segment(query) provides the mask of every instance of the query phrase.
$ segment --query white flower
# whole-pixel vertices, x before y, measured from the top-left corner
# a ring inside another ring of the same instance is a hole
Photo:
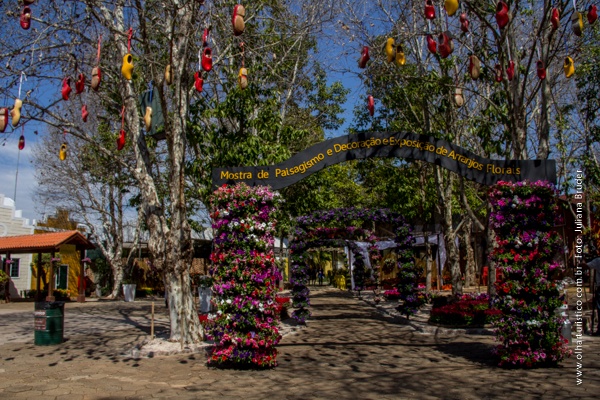
[[[232,300],[231,299],[227,299],[226,302],[227,304],[231,304],[232,302]]]

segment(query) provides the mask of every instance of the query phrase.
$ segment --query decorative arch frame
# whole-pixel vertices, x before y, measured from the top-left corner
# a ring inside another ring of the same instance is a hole
[[[409,226],[402,215],[394,213],[387,209],[340,208],[326,211],[318,211],[310,215],[298,217],[294,237],[290,244],[291,256],[290,254],[291,279],[294,311],[292,315],[298,322],[304,322],[311,316],[308,308],[310,304],[308,282],[309,278],[306,252],[311,249],[326,246],[348,247],[357,257],[359,272],[361,267],[360,262],[361,256],[355,241],[361,241],[371,243],[369,250],[370,255],[376,251],[374,244],[379,240],[375,233],[374,225],[371,229],[363,227],[370,223],[381,222],[391,224],[396,245],[398,269],[414,269],[414,258],[412,246],[415,241]],[[417,289],[417,274],[412,274],[413,283],[402,288],[405,311],[411,306],[410,299]]]

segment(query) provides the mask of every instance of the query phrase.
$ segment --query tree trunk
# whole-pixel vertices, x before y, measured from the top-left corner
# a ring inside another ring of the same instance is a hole
[[[453,226],[452,211],[452,189],[454,185],[455,178],[451,172],[444,170],[439,166],[435,166],[436,176],[436,184],[438,192],[439,204],[441,211],[441,224],[445,242],[445,246],[447,251],[447,260],[450,267],[453,294],[462,294],[463,288],[463,284],[460,266],[459,253],[455,244],[456,232]]]
[[[472,243],[472,233],[473,225],[472,221],[469,217],[465,217],[467,218],[463,226],[463,233],[462,237],[466,252],[465,284],[465,286],[471,286],[475,285],[476,281],[476,276],[475,260],[474,251]]]

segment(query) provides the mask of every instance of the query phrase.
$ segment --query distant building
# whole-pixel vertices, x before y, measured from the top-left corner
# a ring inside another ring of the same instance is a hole
[[[30,224],[30,220],[22,217],[22,211],[15,208],[15,203],[13,199],[6,197],[0,193],[0,237],[34,234],[35,219]],[[31,289],[32,273],[30,266],[32,259],[32,254],[19,254],[11,257],[12,263],[4,263],[4,270],[11,277],[10,294],[13,299],[20,298],[23,292]]]

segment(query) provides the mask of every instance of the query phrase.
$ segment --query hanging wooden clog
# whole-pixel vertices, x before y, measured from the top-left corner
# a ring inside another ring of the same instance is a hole
[[[13,127],[17,126],[20,120],[21,116],[22,100],[16,97],[13,109],[12,108],[11,113],[12,120],[11,122]]]
[[[425,3],[424,15],[427,20],[433,20],[435,17],[435,9],[434,5],[433,0],[426,0]]]
[[[502,82],[503,78],[503,72],[502,67],[500,64],[496,64],[495,67],[495,81],[499,83]]]
[[[18,146],[19,150],[23,150],[25,147],[25,138],[23,134],[22,133],[19,139]]]
[[[374,98],[372,95],[368,95],[367,100],[367,108],[369,112],[369,115],[372,116],[374,115]]]
[[[584,26],[583,23],[583,19],[582,14],[578,12],[574,12],[571,18],[571,22],[573,33],[577,36],[582,36]]]
[[[202,65],[202,69],[207,72],[210,72],[212,68],[212,51],[210,47],[205,47],[202,53],[202,59],[201,63]]]
[[[446,58],[452,53],[454,49],[454,45],[449,31],[441,33],[438,37],[438,52],[441,58]]]
[[[402,47],[400,44],[396,46],[395,55],[396,53],[395,61],[397,66],[401,66],[405,65],[406,61],[406,57]]]
[[[121,71],[124,78],[131,81],[134,66],[133,63],[133,57],[131,53],[131,39],[133,35],[133,29],[129,27],[128,36],[128,53],[123,56],[123,61]]]
[[[594,24],[598,17],[597,8],[597,6],[592,4],[592,5],[589,6],[588,10],[587,17],[589,24]]]
[[[27,30],[30,28],[31,22],[31,8],[27,6],[25,6],[22,11],[20,17],[20,25],[22,29]]]
[[[449,16],[453,16],[459,8],[459,4],[458,0],[445,0],[444,4],[446,12]]]
[[[537,75],[540,80],[544,80],[546,77],[546,70],[544,64],[542,60],[540,60],[536,62]]]
[[[500,29],[502,29],[507,25],[510,20],[510,16],[509,9],[508,5],[504,2],[500,0],[497,4],[495,18]]]
[[[98,42],[97,53],[97,66],[92,69],[92,73],[91,86],[94,91],[97,91],[100,85],[101,81],[101,70],[99,65],[100,61],[101,42],[102,38],[100,35]]]
[[[89,113],[87,109],[87,105],[85,104],[83,104],[81,110],[82,120],[84,123],[88,121],[87,120]]]
[[[435,40],[433,38],[431,34],[427,34],[426,38],[428,51],[433,54],[436,54],[437,52],[437,44]]]
[[[62,84],[61,93],[63,100],[68,101],[69,99],[70,94],[72,90],[70,86],[71,81],[71,77],[65,77],[63,80]]]
[[[564,72],[567,79],[568,78],[572,77],[575,71],[573,58],[566,56],[563,65]]]
[[[244,33],[245,27],[244,16],[245,18],[245,8],[241,4],[237,4],[234,8],[232,19],[233,32],[235,36],[238,36]]]
[[[476,55],[471,55],[469,58],[469,73],[471,77],[473,80],[477,80],[480,75],[481,67],[480,61],[477,57]]]
[[[122,120],[122,124],[119,136],[116,141],[117,145],[117,150],[121,151],[124,147],[126,142],[124,126],[124,120],[126,108],[123,105],[121,114]]]
[[[63,142],[60,147],[59,154],[59,158],[62,162],[63,161],[67,158],[67,143],[65,142]]]
[[[361,55],[358,61],[358,67],[362,69],[366,68],[367,63],[370,59],[369,52],[369,47],[367,46],[363,46],[361,53]]]
[[[194,85],[196,89],[199,93],[203,91],[203,84],[204,82],[200,71],[196,71],[194,75]]]
[[[552,8],[551,13],[550,21],[552,26],[552,30],[556,30],[559,28],[560,24],[560,14],[558,9],[556,8]]]
[[[147,132],[150,132],[152,125],[152,117],[153,111],[151,106],[153,99],[153,86],[151,81],[148,86],[148,105],[145,110],[144,116],[143,118],[145,126]],[[122,115],[122,130],[124,127],[124,112],[125,108],[123,108]]]
[[[241,89],[245,89],[248,85],[248,73],[246,68],[242,67],[243,68],[240,68],[238,75],[238,82]]]
[[[388,63],[390,63],[394,61],[396,56],[395,48],[394,44],[395,42],[393,38],[387,38],[386,42],[384,46],[384,52],[386,55],[386,59]]]
[[[85,76],[83,73],[79,73],[78,79],[75,84],[76,92],[77,94],[81,94],[85,89]]]
[[[506,70],[507,75],[507,79],[511,82],[514,77],[515,69],[515,64],[513,60],[511,60],[510,59],[509,64]]]
[[[467,14],[465,13],[461,13],[459,17],[459,19],[461,26],[461,31],[467,33],[469,30],[469,22],[467,18]]]
[[[3,107],[1,108],[0,109],[0,133],[4,133],[7,126],[8,126],[9,122],[8,120],[9,116],[9,112],[7,107]]]
[[[464,99],[462,91],[462,88],[458,87],[456,87],[455,90],[454,96],[453,96],[455,104],[460,108],[461,107],[464,105]]]

